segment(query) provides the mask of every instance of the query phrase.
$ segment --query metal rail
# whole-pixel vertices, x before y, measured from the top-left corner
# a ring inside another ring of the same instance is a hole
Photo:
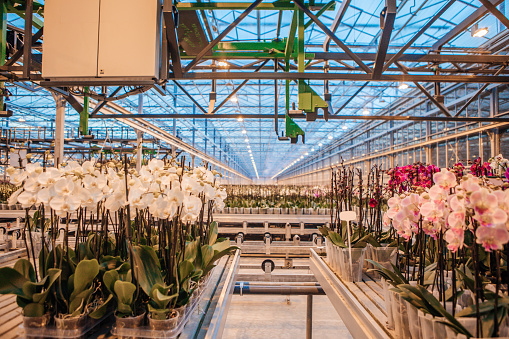
[[[227,313],[231,300],[233,294],[238,267],[240,260],[240,250],[237,250],[234,255],[233,259],[228,271],[214,312],[207,332],[205,336],[206,339],[221,338],[227,318]]]
[[[374,319],[347,287],[330,269],[321,257],[312,249],[310,251],[310,266],[312,271],[339,315],[350,332],[353,338],[392,338],[387,330],[378,323]]]

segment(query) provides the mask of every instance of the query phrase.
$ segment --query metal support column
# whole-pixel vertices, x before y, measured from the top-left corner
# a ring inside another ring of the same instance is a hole
[[[0,38],[0,66],[4,66],[6,59],[6,54],[7,20],[7,1],[0,1],[0,23],[1,27]],[[4,100],[4,96],[0,95],[0,111],[4,110],[3,108]],[[5,83],[0,81],[0,94],[4,94],[3,93],[5,88]]]
[[[63,162],[64,150],[64,143],[65,121],[65,111],[66,101],[62,95],[57,94],[53,94],[54,99],[56,104],[55,135],[54,146],[54,162],[56,167]]]
[[[142,139],[143,133],[140,131],[136,131],[137,137],[137,153],[136,166],[136,170],[139,172],[141,169],[143,157],[143,153],[142,149],[143,145],[143,141]]]
[[[307,308],[306,327],[306,339],[311,339],[312,337],[312,324],[313,304],[313,295],[309,294],[308,296],[307,294]]]

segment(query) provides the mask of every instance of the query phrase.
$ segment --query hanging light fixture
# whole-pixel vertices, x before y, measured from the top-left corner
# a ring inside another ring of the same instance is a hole
[[[362,112],[363,115],[369,115],[370,113],[370,111],[366,108],[364,108]]]
[[[241,118],[240,116],[237,120],[238,122],[242,122],[243,120],[242,116]]]
[[[474,37],[482,37],[486,35],[489,31],[487,27],[480,27],[480,29],[477,22],[476,24],[474,24],[471,30],[471,36]]]
[[[218,66],[223,67],[227,67],[230,65],[225,61],[219,61],[218,64]]]
[[[230,101],[234,103],[238,102],[238,99],[235,95],[231,97],[230,100]]]
[[[409,87],[407,83],[403,82],[402,81],[399,85],[398,89],[403,90],[408,89]]]

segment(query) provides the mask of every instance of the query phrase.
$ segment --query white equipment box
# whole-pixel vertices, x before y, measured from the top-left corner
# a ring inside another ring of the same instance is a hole
[[[67,79],[76,81],[94,78],[127,78],[131,80],[140,79],[158,79],[160,67],[160,53],[162,34],[162,4],[160,0],[45,0],[45,11],[42,74],[43,78],[61,80]]]

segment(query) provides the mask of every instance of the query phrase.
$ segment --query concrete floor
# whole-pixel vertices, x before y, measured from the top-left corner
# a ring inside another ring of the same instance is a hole
[[[229,309],[225,327],[222,338],[232,339],[277,338],[301,339],[306,337],[306,296],[260,295],[234,295]],[[350,334],[326,295],[314,295],[313,300],[313,338],[352,338]],[[260,265],[264,258],[242,258],[239,264],[256,264]],[[293,274],[312,273],[308,270],[275,270],[274,273],[283,274]],[[240,269],[238,273],[259,273],[263,275],[262,270]],[[294,260],[294,265],[307,264],[307,259]],[[283,260],[274,259],[275,265],[283,265]]]

